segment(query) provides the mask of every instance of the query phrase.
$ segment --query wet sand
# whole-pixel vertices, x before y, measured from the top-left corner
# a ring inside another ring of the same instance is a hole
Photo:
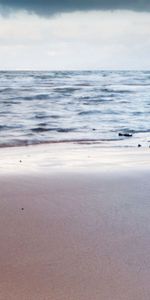
[[[0,299],[5,300],[110,300],[150,300],[150,294],[150,205],[150,172],[146,163],[147,155],[144,160],[139,161],[139,165],[125,164],[125,157],[121,154],[116,168],[115,160],[113,164],[108,163],[102,164],[96,167],[96,163],[80,167],[76,164],[77,156],[74,165],[71,161],[63,168],[46,163],[52,168],[45,167],[43,161],[39,168],[34,163],[30,169],[28,165],[23,169],[24,158],[22,162],[18,162],[23,156],[20,149],[16,160],[16,154],[12,155],[13,151],[7,160],[9,150],[2,154],[3,162],[7,161],[7,170],[1,168],[0,185]],[[16,161],[18,169],[14,167]],[[140,158],[142,152],[138,152]]]

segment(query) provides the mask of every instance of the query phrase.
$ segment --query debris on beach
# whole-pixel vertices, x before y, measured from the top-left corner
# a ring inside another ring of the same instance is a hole
[[[132,137],[132,134],[130,133],[119,133],[118,136],[131,137]]]

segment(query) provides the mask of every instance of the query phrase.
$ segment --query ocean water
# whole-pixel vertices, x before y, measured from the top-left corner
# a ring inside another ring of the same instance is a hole
[[[131,146],[136,147],[139,143],[143,146],[149,147],[150,143],[150,72],[146,71],[64,71],[56,72],[48,71],[44,72],[40,71],[0,71],[0,147],[26,145],[43,143],[64,142],[71,142],[95,144],[120,147]],[[133,136],[125,136],[129,134]]]

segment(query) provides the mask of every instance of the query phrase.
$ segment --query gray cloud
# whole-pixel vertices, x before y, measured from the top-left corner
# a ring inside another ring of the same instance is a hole
[[[63,12],[67,12],[81,10],[81,11],[86,10],[94,10],[98,9],[103,10],[108,10],[125,9],[139,11],[150,11],[150,0],[0,0],[1,12],[8,12],[14,10],[14,11],[19,10],[25,10],[32,13],[32,12],[41,15],[46,15]]]

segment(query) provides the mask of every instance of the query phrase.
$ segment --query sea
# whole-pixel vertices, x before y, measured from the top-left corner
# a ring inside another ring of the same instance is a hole
[[[150,147],[150,71],[0,71],[0,147],[25,146],[44,143],[66,143],[95,144],[107,147]]]

